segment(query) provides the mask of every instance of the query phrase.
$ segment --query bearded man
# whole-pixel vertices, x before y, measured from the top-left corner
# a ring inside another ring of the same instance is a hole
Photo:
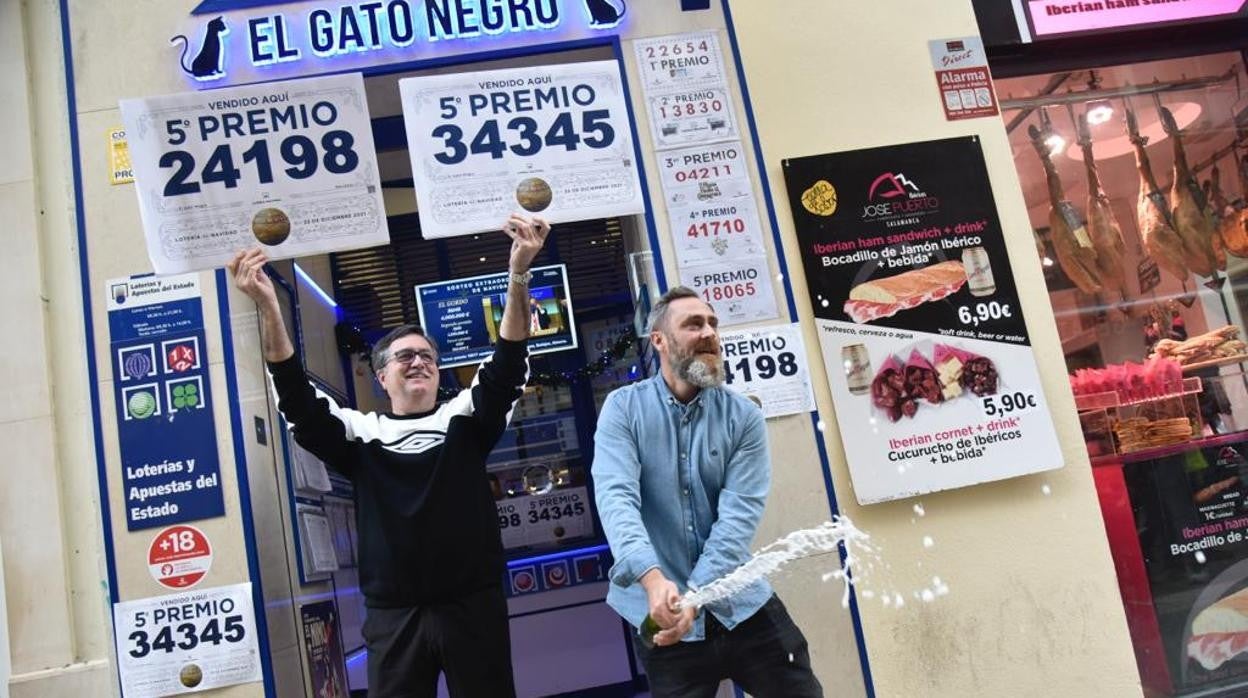
[[[648,614],[663,629],[654,636],[653,647],[634,633],[634,643],[656,698],[712,697],[723,679],[732,679],[753,696],[799,698],[823,696],[821,686],[812,673],[807,641],[764,579],[731,597],[701,609],[679,605],[682,592],[708,584],[747,561],[770,485],[770,465],[763,414],[753,402],[724,387],[717,318],[712,307],[689,288],[677,286],[657,301],[649,317],[650,340],[660,359],[660,374],[610,393],[603,407],[596,430],[592,471],[599,514],[614,557],[607,603],[637,629]]]

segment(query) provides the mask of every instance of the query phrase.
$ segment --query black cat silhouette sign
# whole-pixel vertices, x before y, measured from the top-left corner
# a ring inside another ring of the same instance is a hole
[[[626,10],[625,0],[582,0],[589,15],[589,26],[593,29],[608,29],[616,26],[623,20]]]
[[[195,53],[189,65],[186,60],[190,44],[186,36],[177,35],[170,39],[170,45],[176,45],[180,40],[182,44],[182,51],[179,61],[183,71],[197,81],[210,81],[217,80],[225,76],[224,62],[225,58],[225,37],[229,32],[229,27],[222,17],[218,16],[207,23],[199,49]]]

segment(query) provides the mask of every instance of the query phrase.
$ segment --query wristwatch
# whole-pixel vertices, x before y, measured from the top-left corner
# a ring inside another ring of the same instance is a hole
[[[511,272],[509,276],[509,281],[518,285],[527,286],[532,278],[532,272],[528,270],[524,271],[526,272],[520,273]]]

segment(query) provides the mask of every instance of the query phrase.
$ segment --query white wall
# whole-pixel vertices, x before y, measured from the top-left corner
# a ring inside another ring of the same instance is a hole
[[[0,171],[0,242],[6,254],[6,271],[0,280],[6,310],[0,314],[0,334],[11,342],[0,371],[5,390],[0,406],[0,441],[9,449],[0,496],[0,539],[5,547],[2,588],[7,598],[8,678],[0,682],[0,695],[7,689],[13,696],[108,695],[113,689],[107,662],[110,646],[98,506],[84,347],[69,166],[69,146],[59,20],[56,2],[0,2],[0,130],[7,138],[5,165]]]

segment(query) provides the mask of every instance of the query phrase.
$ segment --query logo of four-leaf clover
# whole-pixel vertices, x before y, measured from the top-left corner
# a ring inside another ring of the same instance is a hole
[[[193,408],[199,405],[200,399],[197,386],[191,382],[177,385],[172,388],[173,401],[174,407],[178,409]]]

